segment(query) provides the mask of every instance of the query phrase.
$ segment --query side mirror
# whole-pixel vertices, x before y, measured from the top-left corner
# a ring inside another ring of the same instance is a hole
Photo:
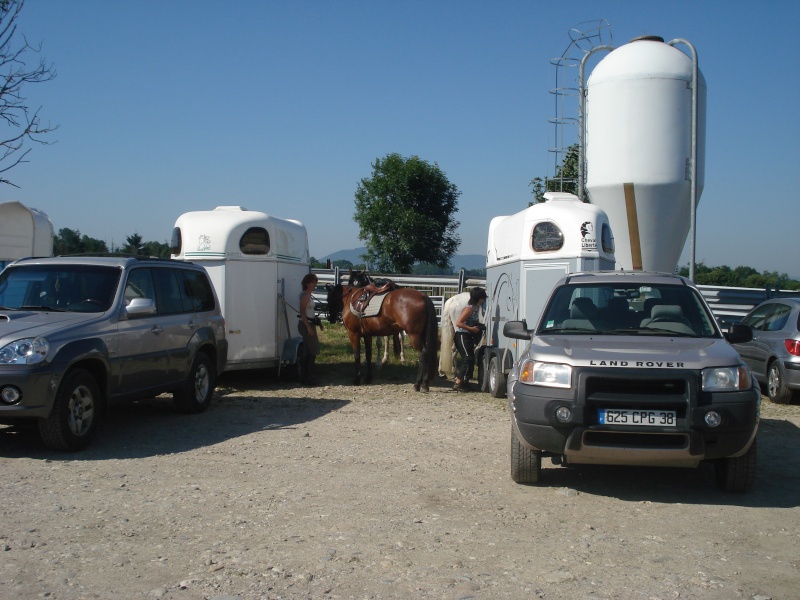
[[[526,320],[520,321],[508,321],[504,324],[503,331],[503,335],[508,338],[527,340],[531,340],[531,333],[527,328]]]
[[[748,326],[737,323],[730,326],[728,333],[724,334],[725,339],[731,344],[740,343],[745,343],[751,341],[753,337],[752,329]]]
[[[133,298],[125,309],[127,317],[135,317],[152,315],[156,313],[156,309],[154,300],[147,298]]]

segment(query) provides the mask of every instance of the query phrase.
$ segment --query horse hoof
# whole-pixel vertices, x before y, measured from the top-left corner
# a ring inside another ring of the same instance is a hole
[[[421,391],[423,393],[428,393],[429,391],[429,387],[426,385],[422,385],[420,390],[417,391]]]
[[[419,392],[420,390],[420,385],[419,383],[415,383],[414,386],[415,391]]]

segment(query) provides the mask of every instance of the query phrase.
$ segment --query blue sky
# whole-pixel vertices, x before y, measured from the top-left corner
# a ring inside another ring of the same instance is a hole
[[[708,90],[705,188],[698,209],[696,257],[708,265],[743,265],[800,276],[797,258],[797,185],[789,175],[796,173],[800,134],[800,63],[795,46],[800,7],[798,1],[571,1],[566,3],[529,1],[188,1],[28,0],[19,27],[29,40],[42,43],[44,57],[55,65],[57,79],[24,89],[30,104],[59,129],[48,146],[33,145],[28,160],[7,175],[21,188],[0,187],[0,201],[15,200],[47,212],[57,230],[67,228],[119,245],[133,232],[148,240],[167,242],[176,218],[184,212],[234,204],[305,222],[314,257],[362,245],[353,218],[356,183],[371,174],[374,159],[395,152],[437,163],[459,190],[460,254],[485,254],[489,220],[523,210],[530,199],[530,179],[552,174],[553,66],[549,63],[568,48],[570,28],[607,19],[615,47],[645,33],[687,40],[696,47]]]

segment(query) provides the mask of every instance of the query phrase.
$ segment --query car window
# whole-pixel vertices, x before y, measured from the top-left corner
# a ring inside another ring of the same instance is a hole
[[[153,275],[155,286],[158,311],[159,314],[174,314],[181,313],[189,309],[184,307],[184,300],[181,294],[181,288],[179,280],[179,270],[168,268],[158,268],[153,270]]]
[[[742,323],[752,328],[753,329],[760,330],[764,329],[766,318],[769,313],[773,308],[773,304],[766,304],[756,308],[748,315],[743,319]]]
[[[204,272],[186,269],[181,271],[183,278],[183,292],[189,304],[189,310],[194,311],[211,311],[215,309],[215,301],[213,291],[210,283]]]
[[[83,265],[22,265],[5,269],[0,280],[0,305],[10,308],[53,309],[71,312],[102,312],[109,308],[114,299],[121,270],[112,267]]]
[[[777,331],[782,329],[785,325],[792,309],[787,305],[779,303],[774,305],[775,307],[774,311],[768,315],[767,320],[766,318],[764,329],[768,331]]]
[[[145,298],[155,301],[154,287],[151,270],[144,268],[132,269],[129,274],[125,289],[125,301],[126,305],[130,304],[131,300],[139,298]]]

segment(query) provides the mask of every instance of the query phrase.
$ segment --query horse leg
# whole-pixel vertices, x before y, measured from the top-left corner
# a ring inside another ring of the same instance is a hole
[[[380,369],[386,362],[386,351],[384,351],[384,357],[383,361],[380,360],[381,352],[382,354],[384,344],[383,341],[384,341],[382,336],[376,336],[375,340],[376,344],[376,351],[375,368]]]
[[[389,361],[389,351],[390,341],[392,340],[391,336],[379,337],[382,340],[382,345],[384,345],[383,354],[381,361],[381,365],[386,365]],[[385,341],[385,346],[383,343]],[[377,360],[376,363],[377,365]]]
[[[361,381],[361,360],[360,337],[355,332],[348,331],[348,336],[350,340],[353,350],[355,369],[355,375],[353,383],[355,385],[360,385]]]
[[[372,336],[365,336],[364,339],[366,370],[366,374],[364,380],[366,384],[372,383]]]
[[[419,358],[417,378],[414,384],[415,391],[429,392],[429,385],[427,380],[426,365],[425,361],[426,357],[425,353],[427,349],[424,348],[424,340],[422,336],[417,334],[409,334],[412,346],[419,354]]]

